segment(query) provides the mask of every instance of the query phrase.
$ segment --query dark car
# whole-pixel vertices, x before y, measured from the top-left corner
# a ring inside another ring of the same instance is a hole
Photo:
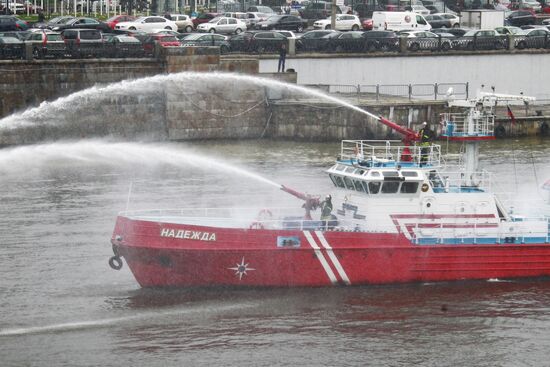
[[[318,1],[309,2],[305,7],[298,10],[299,14],[303,19],[314,20],[324,19],[331,16],[332,10],[332,2]],[[338,7],[336,7],[336,11],[339,15],[341,13],[341,9]]]
[[[341,32],[334,30],[315,30],[304,33],[300,38],[296,39],[296,49],[299,51],[319,51],[323,49],[326,42],[326,39],[323,37],[333,33],[338,34]]]
[[[24,54],[24,43],[20,40],[14,37],[0,37],[0,59],[15,59],[15,58],[19,59],[23,58]]]
[[[106,23],[98,21],[92,18],[80,17],[78,18],[71,19],[63,23],[59,24],[53,27],[52,26],[52,30],[57,31],[63,31],[67,29],[90,29],[97,30],[110,33],[111,29]]]
[[[65,15],[67,16],[60,16],[53,18],[46,22],[39,23],[35,23],[32,28],[38,28],[42,29],[46,28],[51,29],[56,26],[67,22],[70,20],[75,18],[76,17],[69,15]]]
[[[324,46],[324,51],[329,52],[335,52],[339,53],[346,52],[362,52],[366,50],[365,46],[366,42],[365,38],[363,36],[364,32],[358,31],[350,31],[348,32],[336,33],[332,33],[324,37],[326,40]]]
[[[269,52],[277,52],[281,47],[281,45],[287,43],[287,38],[282,34],[276,31],[248,31],[232,37],[229,41],[231,51],[252,52],[264,53]]]
[[[472,30],[465,33],[463,37],[456,42],[460,42],[460,47],[469,50],[481,50],[502,49],[507,48],[508,44],[508,37],[504,35],[500,35],[496,30]]]
[[[294,30],[300,33],[308,27],[307,21],[297,16],[289,15],[273,15],[266,20],[256,23],[255,28],[258,30],[270,30],[274,29],[289,30]]]
[[[550,30],[543,28],[535,28],[533,29],[527,29],[519,31],[515,36],[515,41],[517,49],[534,48],[550,48]]]
[[[60,33],[32,32],[27,38],[24,42],[32,45],[33,58],[58,57],[62,57],[66,54],[66,49],[64,39]]]
[[[141,41],[135,37],[126,35],[114,35],[105,40],[104,44],[105,54],[106,56],[119,58],[124,57],[141,57],[145,55],[143,45]]]
[[[446,19],[441,16],[437,15],[427,15],[423,17],[425,18],[425,20],[430,24],[433,29],[440,28],[450,28],[452,27],[451,22],[450,20]]]
[[[184,38],[180,40],[182,46],[219,46],[222,54],[228,53],[230,49],[230,45],[225,36],[217,34],[209,34],[193,33]]]
[[[10,15],[0,15],[0,31],[17,31],[18,29],[15,17]]]
[[[533,12],[526,10],[519,10],[511,13],[507,16],[505,20],[505,24],[508,25],[520,27],[524,25],[528,25],[535,24],[537,19],[535,14]]]
[[[70,56],[79,58],[88,56],[97,57],[103,55],[103,39],[101,31],[93,29],[67,29],[62,32],[67,52]]]
[[[362,33],[365,40],[365,50],[372,51],[395,51],[399,49],[399,38],[395,32],[391,31],[370,31]]]

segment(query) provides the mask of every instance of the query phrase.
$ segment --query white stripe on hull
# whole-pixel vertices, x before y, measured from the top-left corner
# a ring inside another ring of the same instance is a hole
[[[351,284],[347,275],[341,264],[334,253],[333,250],[329,244],[321,231],[315,231],[316,234],[322,246],[325,248],[330,259],[334,265],[338,273],[346,285],[350,285]]]
[[[317,258],[318,258],[326,273],[333,285],[339,284],[338,283],[338,281],[334,273],[330,267],[330,266],[326,260],[320,248],[316,243],[313,237],[309,231],[304,231],[304,234],[311,247],[313,248]]]

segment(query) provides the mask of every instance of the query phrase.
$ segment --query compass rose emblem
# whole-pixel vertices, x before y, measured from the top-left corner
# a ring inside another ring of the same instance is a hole
[[[247,267],[249,264],[244,262],[244,257],[243,257],[240,264],[238,262],[235,267],[229,268],[227,269],[234,270],[235,270],[235,275],[239,277],[239,280],[242,280],[243,275],[248,275],[247,272],[248,271],[256,270],[257,269]]]

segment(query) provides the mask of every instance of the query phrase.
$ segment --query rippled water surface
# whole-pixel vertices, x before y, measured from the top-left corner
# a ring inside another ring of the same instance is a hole
[[[413,366],[547,366],[550,341],[550,280],[490,281],[308,289],[205,289],[149,290],[139,288],[127,266],[117,273],[106,264],[111,252],[109,240],[118,210],[128,209],[227,206],[302,205],[267,182],[224,168],[225,162],[302,191],[324,195],[332,186],[324,173],[339,151],[339,143],[310,144],[250,141],[219,143],[114,146],[105,142],[55,143],[38,149],[30,147],[0,150],[0,366],[203,366],[226,365],[257,366],[291,365],[296,366]],[[522,201],[525,208],[542,203],[547,197],[539,188],[550,176],[550,145],[548,140],[496,141],[482,148],[481,166],[494,172],[496,185]]]

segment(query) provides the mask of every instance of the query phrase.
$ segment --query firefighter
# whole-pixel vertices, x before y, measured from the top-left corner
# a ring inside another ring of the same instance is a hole
[[[418,134],[420,142],[419,147],[420,145],[420,166],[427,164],[430,152],[430,147],[435,136],[434,132],[430,128],[429,124],[425,121],[424,121],[421,129]]]

